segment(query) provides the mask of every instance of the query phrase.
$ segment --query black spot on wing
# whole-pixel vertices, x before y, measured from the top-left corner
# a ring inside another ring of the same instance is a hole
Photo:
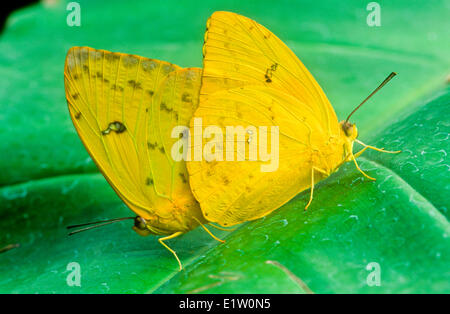
[[[275,63],[271,65],[271,67],[266,69],[265,78],[265,79],[267,83],[271,83],[272,81],[273,71],[274,73],[277,69],[278,64],[276,63]]]
[[[124,91],[124,88],[121,86],[116,84],[112,84],[111,89],[114,90]]]
[[[180,178],[181,178],[183,183],[187,183],[187,181],[186,177],[184,173],[179,173]]]
[[[160,105],[160,110],[164,111],[168,113],[171,113],[173,110],[173,108],[169,108],[164,102],[161,102]]]
[[[192,103],[192,95],[186,92],[184,93],[183,93],[182,97],[182,101],[185,102]]]
[[[128,82],[129,86],[130,86],[135,89],[142,89],[141,83],[139,82],[134,81],[136,80],[129,80]]]
[[[152,150],[156,149],[157,145],[157,142],[153,143],[147,142],[147,144],[148,148]]]
[[[101,132],[103,135],[107,135],[108,134],[112,131],[116,133],[122,133],[127,130],[126,129],[125,125],[120,122],[116,121],[112,122],[108,125],[108,128]]]

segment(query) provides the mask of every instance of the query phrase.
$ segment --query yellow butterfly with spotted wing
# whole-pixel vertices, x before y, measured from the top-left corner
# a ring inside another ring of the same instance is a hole
[[[191,122],[191,132],[196,133],[194,120],[201,118],[203,131],[209,126],[218,126],[223,129],[230,126],[279,126],[279,168],[274,172],[261,172],[260,167],[265,161],[237,161],[237,153],[233,160],[220,161],[192,160],[187,162],[192,192],[200,204],[205,218],[224,226],[229,226],[263,217],[281,206],[303,190],[311,188],[310,198],[306,209],[312,201],[315,183],[331,174],[346,161],[353,161],[358,169],[369,178],[358,166],[356,159],[367,148],[388,152],[365,144],[357,139],[358,132],[356,126],[346,120],[339,123],[333,108],[321,88],[306,68],[290,49],[270,31],[253,20],[231,12],[216,12],[208,19],[203,48],[203,72],[198,107]],[[357,154],[353,154],[354,140],[366,147]],[[250,136],[253,143],[257,140],[253,135],[247,134],[246,153],[250,146]],[[396,74],[392,73],[374,92],[380,88]],[[223,141],[221,148],[227,146]],[[203,148],[209,143],[203,142]]]
[[[198,204],[190,190],[185,162],[175,162],[171,155],[171,148],[178,138],[171,138],[172,127],[179,125],[187,125],[198,104],[198,95],[201,79],[201,68],[182,68],[170,63],[138,56],[93,49],[86,47],[73,47],[68,51],[64,70],[66,97],[72,121],[86,149],[111,186],[130,209],[136,213],[134,230],[141,235],[167,235],[158,241],[175,255],[181,270],[182,266],[175,252],[166,245],[163,241],[176,237],[193,229],[200,225],[216,239],[204,226],[205,220]]]

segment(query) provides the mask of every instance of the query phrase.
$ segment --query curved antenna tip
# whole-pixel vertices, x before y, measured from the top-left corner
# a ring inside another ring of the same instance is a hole
[[[394,76],[398,74],[395,72],[391,72],[377,88],[365,99],[350,113],[345,121],[347,123],[352,115],[369,99],[377,92],[394,77]]]

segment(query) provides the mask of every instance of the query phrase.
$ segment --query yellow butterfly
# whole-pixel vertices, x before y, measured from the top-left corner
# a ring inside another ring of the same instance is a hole
[[[199,202],[206,219],[224,226],[229,226],[263,217],[281,206],[303,190],[311,188],[310,199],[305,209],[311,204],[315,183],[337,170],[344,162],[353,161],[360,172],[370,179],[358,166],[356,158],[368,148],[388,152],[365,144],[357,139],[358,133],[356,126],[347,120],[339,122],[333,108],[319,85],[294,53],[277,37],[263,26],[248,18],[231,12],[216,12],[208,19],[203,50],[203,73],[198,106],[190,125],[191,133],[196,133],[195,120],[201,118],[200,130],[205,131],[208,126],[218,126],[222,129],[232,126],[277,126],[279,131],[279,165],[276,171],[262,172],[260,167],[268,161],[237,161],[237,153],[231,161],[192,160],[187,162],[192,192]],[[244,153],[247,159],[251,144],[259,139],[247,133]],[[352,154],[354,140],[366,147],[362,151]],[[396,74],[392,73],[374,92],[380,88]],[[219,147],[224,148],[229,140],[228,135]],[[199,145],[205,150],[208,141]]]
[[[68,51],[64,70],[66,97],[72,121],[85,147],[111,186],[129,208],[137,214],[133,228],[139,235],[168,235],[159,239],[160,243],[175,255],[181,270],[182,266],[175,252],[166,245],[163,241],[176,237],[193,229],[200,225],[217,240],[204,226],[205,220],[198,204],[190,190],[185,162],[175,162],[171,155],[171,148],[178,138],[172,138],[172,128],[177,125],[187,125],[198,104],[198,93],[201,81],[201,68],[184,68],[165,62],[127,54],[117,53],[85,47],[73,47]]]

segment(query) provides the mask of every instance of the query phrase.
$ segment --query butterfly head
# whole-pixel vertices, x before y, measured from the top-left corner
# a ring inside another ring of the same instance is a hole
[[[358,135],[358,131],[356,125],[351,123],[346,120],[340,122],[340,124],[342,132],[342,138],[344,141],[344,151],[343,158],[342,162],[347,162],[353,160],[351,159],[353,148],[353,144],[356,139]],[[341,164],[335,168],[337,169]]]
[[[136,216],[134,220],[134,223],[133,230],[137,233],[142,236],[147,236],[151,234],[154,234],[149,227],[149,226],[147,222],[143,217],[137,216]]]
[[[357,137],[358,135],[358,131],[356,125],[351,123],[347,121],[341,121],[340,124],[343,131],[345,135],[350,141],[354,141]]]

